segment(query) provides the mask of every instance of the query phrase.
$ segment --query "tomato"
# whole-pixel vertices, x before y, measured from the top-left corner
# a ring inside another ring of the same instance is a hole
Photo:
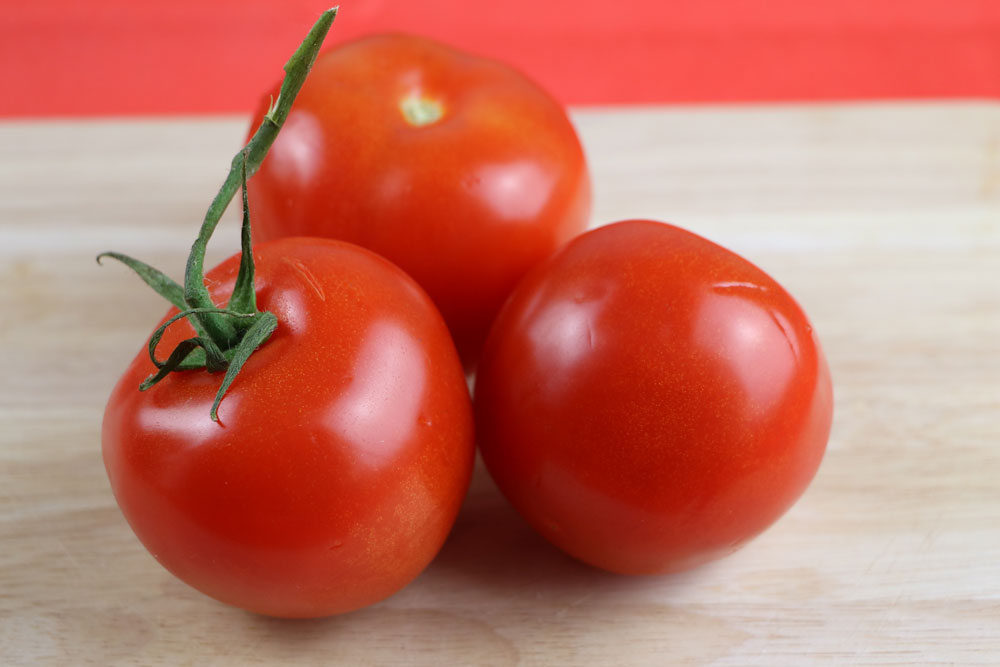
[[[218,424],[208,416],[221,379],[203,370],[172,373],[144,393],[136,387],[155,369],[144,349],[133,361],[110,396],[103,424],[103,455],[115,497],[138,537],[162,565],[193,587],[222,601],[260,613],[288,617],[321,616],[355,609],[386,597],[415,578],[439,550],[455,518],[469,482],[474,454],[471,402],[460,363],[444,322],[425,293],[397,267],[368,251],[333,240],[285,239],[255,247],[257,303],[277,316],[278,328],[249,359],[219,405]],[[239,256],[232,257],[207,274],[212,300],[221,304],[233,290]],[[185,320],[169,327],[161,343],[166,350],[193,333]]]
[[[256,241],[303,234],[343,239],[374,250],[400,266],[427,290],[447,321],[464,362],[472,367],[498,308],[525,272],[586,227],[590,206],[590,181],[580,142],[562,107],[536,85],[505,65],[466,54],[427,39],[399,34],[361,39],[320,54],[277,140],[250,184],[250,204]],[[255,125],[276,95],[276,89],[264,97]]]
[[[680,228],[652,221],[625,221],[583,234],[524,279],[499,315],[485,347],[475,387],[476,416],[482,456],[498,487],[536,530],[570,555],[600,568],[627,574],[664,573],[688,568],[731,552],[771,524],[802,494],[818,468],[826,446],[832,419],[832,385],[817,337],[800,307],[777,282],[738,255]]]

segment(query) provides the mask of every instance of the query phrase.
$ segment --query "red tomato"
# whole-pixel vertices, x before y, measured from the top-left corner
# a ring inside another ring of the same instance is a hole
[[[476,385],[475,402],[482,457],[500,489],[535,529],[567,553],[598,567],[626,574],[660,573],[684,569],[731,552],[775,521],[802,493],[814,475],[824,453],[832,418],[832,389],[827,366],[813,329],[792,297],[767,274],[732,252],[679,228],[651,221],[628,221],[597,229],[579,237],[524,279],[500,313],[484,349]]]
[[[323,236],[347,240],[375,251],[399,265],[426,289],[445,317],[464,362],[471,367],[499,307],[524,273],[586,227],[590,206],[590,182],[581,146],[563,108],[524,76],[502,64],[468,55],[427,39],[396,35],[371,37],[320,54],[280,134],[248,189],[255,239],[264,240],[293,235]],[[276,88],[262,103],[253,128],[277,92]]]
[[[217,424],[208,415],[222,376],[201,371],[173,373],[143,394],[137,385],[155,369],[143,349],[110,395],[103,425],[103,455],[115,497],[136,534],[161,564],[192,586],[220,600],[259,613],[289,617],[320,616],[352,610],[384,598],[406,585],[429,563],[444,542],[468,487],[474,453],[471,404],[462,369],[444,322],[424,292],[397,267],[368,251],[333,240],[286,239],[255,247],[258,306],[277,315],[279,328],[250,358],[221,402]],[[206,281],[216,302],[224,302],[232,290],[238,267],[238,255],[210,271]],[[161,349],[168,350],[193,333],[186,321],[168,328]]]

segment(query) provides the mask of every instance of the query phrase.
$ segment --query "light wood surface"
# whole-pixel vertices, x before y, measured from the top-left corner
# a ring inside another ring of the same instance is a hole
[[[360,613],[297,623],[257,617],[209,600],[162,570],[134,538],[113,501],[100,458],[99,429],[105,396],[165,308],[121,265],[95,266],[94,255],[109,248],[132,254],[178,274],[198,223],[246,129],[242,118],[0,124],[0,665],[603,665],[1000,664],[1000,104],[954,104],[592,110],[575,113],[596,180],[595,224],[630,217],[658,217],[690,228],[745,255],[785,284],[809,313],[826,348],[836,385],[836,415],[828,453],[812,488],[780,522],[736,555],[695,571],[666,578],[625,578],[596,572],[563,556],[534,535],[505,504],[481,468],[451,538],[430,568],[403,592]],[[217,233],[211,262],[237,249],[237,228],[231,215]]]

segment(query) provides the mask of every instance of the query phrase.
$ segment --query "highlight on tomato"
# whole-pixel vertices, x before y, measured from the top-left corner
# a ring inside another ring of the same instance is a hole
[[[340,45],[320,55],[279,138],[249,186],[255,240],[301,235],[324,236],[348,241],[370,249],[399,265],[425,288],[446,319],[467,368],[473,367],[496,312],[522,275],[587,226],[592,190],[582,146],[563,107],[536,84],[507,65],[472,55],[422,37],[395,34],[368,37]],[[256,119],[263,115],[277,91],[270,91],[263,99]]]
[[[544,537],[569,554],[592,565],[623,574],[649,574],[683,570],[730,553],[770,526],[798,499],[813,478],[824,454],[832,421],[832,384],[818,337],[800,306],[776,281],[745,259],[693,233],[660,222],[633,220],[598,228],[579,237],[526,276],[498,316],[482,354],[474,395],[480,450],[491,476],[523,517]]]
[[[444,320],[424,291],[398,267],[369,251],[341,241],[310,238],[281,239],[252,247],[246,183],[281,127],[334,15],[325,12],[289,63],[280,96],[245,149],[237,155],[227,179],[208,212],[189,259],[183,287],[147,264],[118,253],[104,253],[127,264],[175,307],[166,314],[147,345],[126,370],[108,400],[102,427],[102,453],[115,498],[138,538],[165,568],[206,595],[254,612],[285,617],[317,617],[356,609],[392,595],[418,575],[441,548],[468,488],[474,455],[472,410],[463,369]],[[228,202],[243,185],[242,252],[202,276],[205,248]]]

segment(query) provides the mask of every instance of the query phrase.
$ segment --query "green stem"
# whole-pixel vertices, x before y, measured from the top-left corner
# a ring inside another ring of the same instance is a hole
[[[245,148],[234,156],[229,173],[218,193],[209,206],[197,238],[193,244],[187,262],[184,286],[184,298],[189,308],[211,308],[215,306],[204,283],[204,260],[208,242],[229,203],[239,188],[245,160],[247,178],[255,174],[284,123],[294,100],[302,86],[337,12],[336,6],[324,12],[284,67],[286,74],[282,83],[278,98]],[[195,314],[209,335],[223,347],[230,347],[238,334],[231,322],[208,313]]]
[[[230,170],[222,186],[209,207],[188,258],[183,287],[155,268],[120,253],[102,253],[97,259],[108,256],[124,263],[135,271],[144,281],[181,311],[158,328],[149,341],[149,356],[158,370],[140,385],[140,390],[147,390],[172,372],[204,368],[211,372],[226,371],[210,412],[212,421],[218,421],[217,410],[227,390],[251,355],[277,329],[278,321],[274,313],[257,311],[249,212],[247,204],[246,182],[258,169],[288,116],[292,104],[303,84],[337,12],[335,6],[321,15],[297,50],[284,66],[286,74],[277,100],[273,101],[258,129],[248,143],[231,161]],[[204,281],[204,262],[207,245],[230,201],[241,186],[243,190],[243,218],[241,232],[241,262],[228,309],[221,309],[213,303]],[[156,358],[156,349],[168,325],[184,317],[188,318],[198,335],[180,342],[164,362]]]

